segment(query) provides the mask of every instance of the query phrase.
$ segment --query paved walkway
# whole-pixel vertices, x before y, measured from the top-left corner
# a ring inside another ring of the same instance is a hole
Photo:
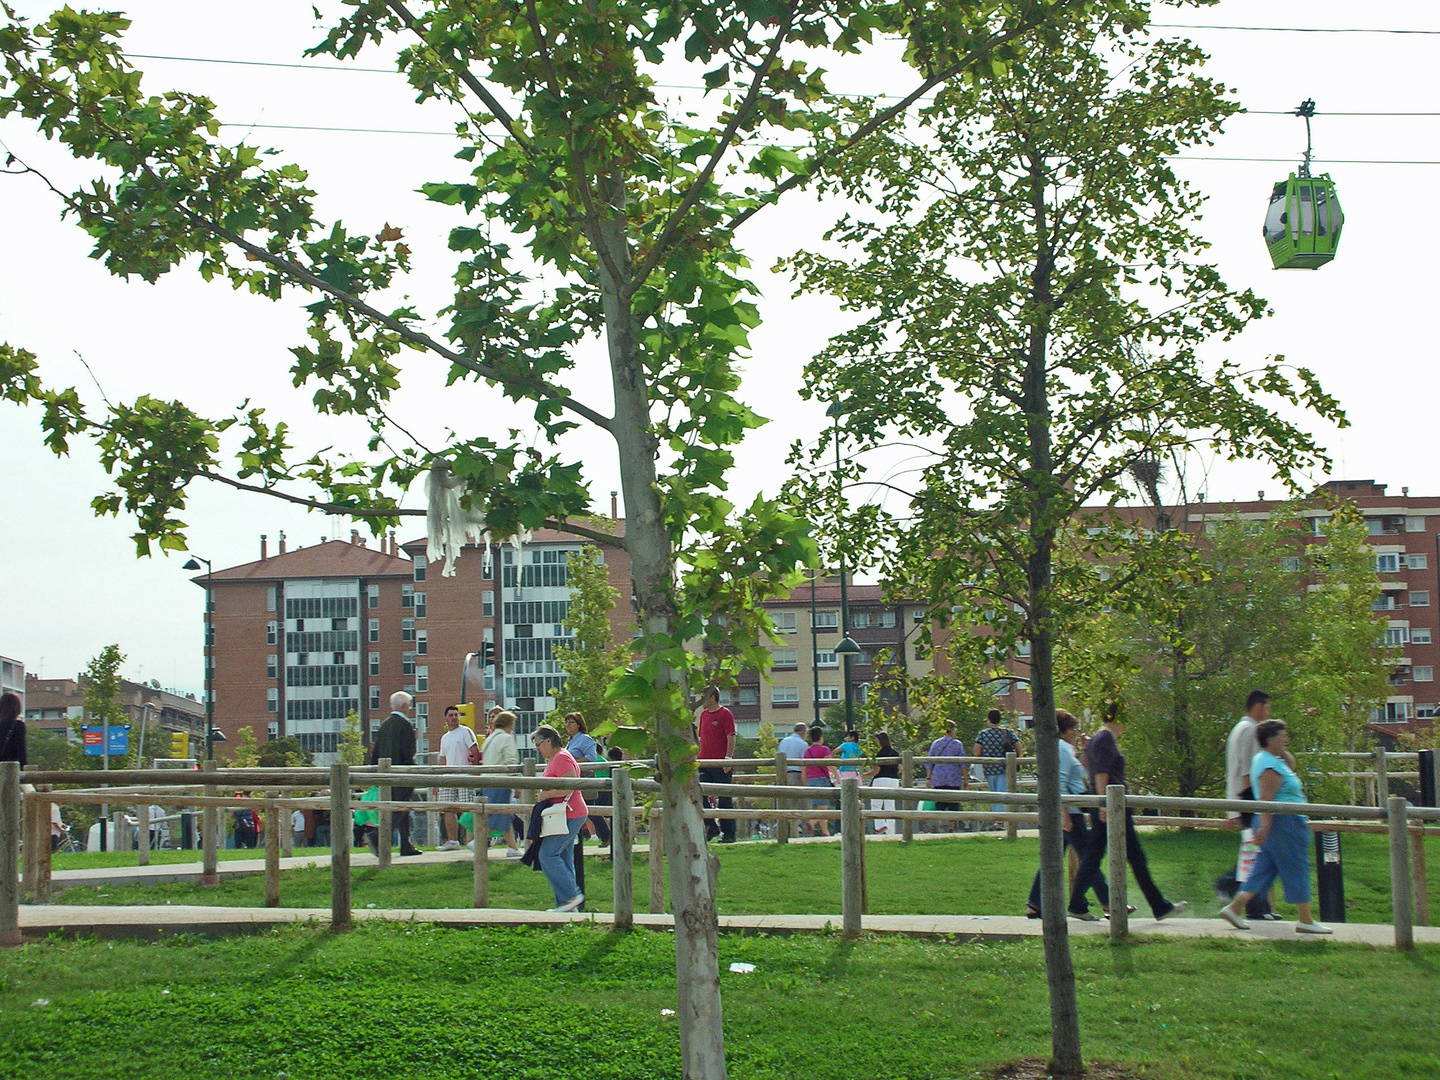
[[[251,932],[269,927],[299,923],[329,924],[330,910],[286,908],[264,909],[174,905],[144,906],[23,905],[20,910],[20,927],[27,938],[39,939],[53,933],[111,938],[153,938],[182,934],[218,935]],[[1323,940],[1377,946],[1393,946],[1393,927],[1379,924],[1335,924],[1333,939],[1297,935],[1292,923],[1256,923],[1249,933],[1234,930],[1219,919],[1176,919],[1163,922],[1132,917],[1130,927],[1133,934],[1180,938],[1216,938],[1310,942]],[[1015,940],[1041,936],[1041,922],[1014,916],[874,916],[865,916],[862,928],[868,932],[927,937],[953,937],[962,941]],[[609,925],[614,919],[609,913],[579,914],[513,909],[356,909],[355,920],[416,921],[454,927],[581,924]],[[721,915],[721,931],[782,934],[814,932],[841,927],[840,915]],[[657,930],[673,930],[673,916],[636,913],[636,925]],[[1108,924],[1070,921],[1070,933],[1078,937],[1108,934]],[[1417,943],[1440,944],[1440,928],[1416,927]]]

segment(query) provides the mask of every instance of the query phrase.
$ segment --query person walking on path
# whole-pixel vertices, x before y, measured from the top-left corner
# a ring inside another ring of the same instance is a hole
[[[1128,789],[1125,774],[1125,758],[1117,743],[1124,730],[1117,703],[1107,703],[1105,725],[1089,741],[1086,751],[1086,765],[1095,793],[1104,797],[1107,786],[1118,784]],[[1086,921],[1098,921],[1089,910],[1085,892],[1098,886],[1108,842],[1106,827],[1107,811],[1102,807],[1092,812],[1091,824],[1093,829],[1072,889],[1068,911],[1072,917]],[[1185,900],[1171,902],[1166,899],[1150,875],[1147,860],[1134,825],[1134,814],[1127,806],[1125,822],[1126,860],[1156,920],[1163,920],[1181,915],[1189,908]]]
[[[570,712],[564,717],[565,730],[568,740],[566,749],[576,761],[593,763],[601,760],[600,749],[593,737],[588,734],[587,723],[581,712]],[[604,817],[592,816],[588,819],[590,827],[602,847],[610,844],[610,829],[608,821]],[[609,805],[606,792],[597,792],[596,805]],[[590,775],[598,776],[598,772]]]
[[[1008,790],[1006,772],[1006,755],[1018,747],[1020,737],[1012,730],[1001,726],[1002,715],[998,709],[990,709],[987,715],[987,726],[978,733],[973,749],[973,756],[996,760],[992,763],[989,759],[983,764],[983,771],[987,787],[993,792],[1004,792]],[[991,804],[992,813],[1001,813],[1011,808],[1007,804]],[[1003,823],[996,822],[995,829],[1004,829]]]
[[[539,844],[538,863],[551,885],[556,901],[555,911],[576,911],[583,905],[585,897],[578,887],[575,874],[575,839],[588,816],[588,808],[580,792],[563,789],[547,789],[538,792],[538,801],[545,803],[565,802],[567,833],[541,837]],[[547,763],[542,776],[548,777],[580,777],[579,763],[564,749],[559,733],[547,724],[536,729],[533,738],[537,750]],[[483,857],[483,850],[477,850],[476,858]]]
[[[1074,751],[1081,731],[1077,720],[1069,711],[1056,709],[1056,718],[1059,731],[1060,785],[1062,795],[1085,795],[1087,788],[1086,772]],[[1088,847],[1089,838],[1084,811],[1078,807],[1069,807],[1062,813],[1063,845],[1065,849],[1074,849],[1082,860]],[[1027,903],[1027,917],[1034,919],[1041,918],[1041,894],[1040,873],[1037,869]],[[1109,909],[1109,887],[1103,873],[1098,871],[1094,891],[1104,910]]]
[[[481,749],[482,766],[507,769],[519,764],[519,751],[513,732],[516,721],[515,714],[503,710],[496,712],[492,710],[488,721],[491,728]],[[483,850],[488,847],[489,831],[502,830],[508,858],[519,858],[521,853],[516,841],[515,828],[512,815],[508,811],[497,812],[487,812],[487,845],[477,845],[474,841],[480,837],[480,830],[476,827],[471,844]],[[509,806],[512,802],[512,789],[506,788],[484,789],[483,794],[490,811],[499,806]]]
[[[1253,870],[1233,900],[1220,910],[1220,916],[1237,929],[1250,929],[1242,913],[1251,899],[1266,892],[1277,877],[1281,880],[1286,901],[1297,906],[1297,934],[1331,935],[1331,928],[1314,920],[1312,913],[1309,849],[1310,835],[1308,820],[1304,815],[1261,812],[1255,838],[1260,846]],[[1251,787],[1259,794],[1259,801],[1304,803],[1306,799],[1301,783],[1295,772],[1295,760],[1288,750],[1289,734],[1284,721],[1267,720],[1257,726],[1256,735],[1259,748],[1251,764]]]
[[[376,732],[367,763],[376,766],[382,758],[388,758],[393,766],[415,765],[416,736],[414,726],[405,711],[413,706],[413,698],[407,692],[397,691],[390,697],[391,713]],[[399,830],[401,845],[400,856],[414,856],[422,853],[412,843],[409,812],[398,812],[393,817],[394,828]],[[391,800],[407,803],[413,795],[413,787],[391,787]]]
[[[1250,767],[1259,749],[1256,733],[1258,726],[1270,718],[1271,696],[1259,689],[1250,691],[1246,703],[1246,711],[1233,727],[1226,743],[1226,799],[1254,801],[1255,795],[1250,774]],[[1231,900],[1252,869],[1256,850],[1253,814],[1232,812],[1227,815],[1231,825],[1241,831],[1241,846],[1235,869],[1222,876],[1216,886]],[[1264,920],[1279,919],[1265,895],[1253,898],[1247,908],[1248,918]]]
[[[858,732],[854,730],[848,730],[837,754],[841,759],[860,759],[863,755],[859,742]],[[859,766],[843,765],[836,769],[839,781],[852,780],[858,783],[861,777]]]
[[[807,765],[804,770],[805,783],[806,787],[828,788],[833,786],[833,772],[827,765]],[[824,729],[818,725],[810,727],[808,733],[809,744],[804,755],[805,759],[817,758],[822,759],[830,757],[831,752],[824,742]],[[813,830],[818,830],[819,835],[827,837],[831,836],[828,819],[813,819],[810,823]],[[811,799],[811,809],[830,809],[834,807],[833,799]]]
[[[888,732],[882,731],[875,736],[878,746],[876,755],[877,761],[875,768],[865,777],[872,787],[885,788],[899,788],[901,784],[900,776],[901,754],[893,748]],[[876,819],[875,824],[876,835],[892,835],[898,830],[894,819]],[[897,806],[894,799],[870,800],[870,809],[882,812],[893,812]]]
[[[460,713],[457,704],[446,707],[444,714],[445,730],[440,739],[440,764],[444,766],[459,767],[471,765],[471,749],[477,746],[476,734],[468,727],[460,723]],[[439,850],[455,850],[461,847],[459,836],[458,811],[443,811],[443,818],[447,839],[440,845]],[[438,802],[456,804],[471,801],[473,789],[465,788],[442,787],[436,790]]]
[[[23,770],[28,763],[26,726],[21,716],[22,704],[17,694],[6,692],[0,695],[0,761],[16,761]]]
[[[736,725],[732,711],[719,703],[719,689],[712,686],[707,690],[699,720],[699,760],[733,759],[736,736]],[[719,834],[721,843],[734,843],[736,834],[736,824],[733,818],[714,819],[706,818],[706,837],[709,841]],[[728,766],[706,766],[699,769],[701,783],[727,784],[732,782],[732,768]],[[721,795],[717,801],[718,810],[734,809],[733,798]]]
[[[957,763],[926,764],[927,786],[936,791],[963,790],[965,786],[964,767]],[[965,749],[956,737],[956,722],[948,719],[945,723],[945,734],[931,743],[928,757],[965,757]],[[936,811],[958,811],[962,808],[960,802],[941,802],[938,793],[935,804]],[[958,821],[951,820],[944,831],[956,832]]]

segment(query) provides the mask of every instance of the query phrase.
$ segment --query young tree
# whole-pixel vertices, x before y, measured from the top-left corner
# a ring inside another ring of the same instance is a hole
[[[159,395],[89,413],[74,390],[42,387],[33,355],[11,343],[0,347],[0,397],[42,401],[48,442],[59,453],[78,435],[94,436],[117,489],[96,499],[97,511],[134,513],[139,547],[183,548],[185,486],[197,477],[386,525],[402,514],[397,496],[424,473],[466,513],[500,536],[549,523],[606,541],[573,521],[590,503],[579,465],[535,450],[525,435],[504,442],[466,431],[434,455],[412,444],[383,415],[406,365],[444,369],[451,381],[482,381],[532,408],[541,443],[550,449],[580,422],[614,439],[645,658],[612,690],[655,734],[674,907],[682,1058],[686,1077],[724,1077],[714,896],[695,769],[686,673],[702,662],[685,647],[703,637],[737,666],[764,667],[762,601],[785,592],[795,567],[814,561],[806,524],[786,506],[760,497],[741,510],[724,498],[732,446],[762,420],[738,400],[736,364],[758,319],[735,230],[852,153],[926,95],[960,75],[998,70],[1022,55],[1038,27],[1053,39],[1073,16],[1108,10],[1139,26],[1145,5],[1124,0],[875,0],[621,5],[550,0],[351,0],[314,53],[350,61],[367,48],[400,45],[397,63],[422,101],[441,100],[457,110],[457,156],[474,165],[471,179],[424,184],[428,198],[457,209],[455,291],[438,309],[444,328],[433,334],[412,301],[389,298],[412,256],[400,229],[321,224],[303,170],[246,145],[223,146],[211,102],[185,92],[149,97],[120,47],[124,17],[64,9],[34,26],[5,8],[0,115],[18,113],[101,169],[95,182],[70,190],[50,185],[111,272],[153,281],[182,262],[269,299],[305,297],[309,339],[294,348],[293,381],[313,388],[318,413],[364,415],[375,429],[368,451],[352,456],[295,452],[288,428],[257,409],[215,420]],[[901,37],[918,74],[896,102],[850,106],[829,95],[817,57],[858,52],[878,34]],[[578,344],[603,338],[613,401],[599,407],[577,399],[569,384]],[[665,113],[653,91],[663,63],[666,82],[682,65],[713,94],[690,112]],[[546,292],[526,282],[535,267],[556,284]],[[20,159],[9,171],[38,175]]]
[[[123,726],[129,720],[121,694],[122,687],[119,670],[125,659],[116,643],[103,648],[88,664],[81,678],[85,718],[71,722],[76,734],[80,735],[85,724],[101,726],[104,739],[108,739],[108,729],[113,726]],[[88,767],[99,768],[104,760],[104,756],[86,755]]]
[[[303,767],[313,764],[313,755],[302,747],[298,739],[292,736],[286,736],[277,739],[269,740],[258,748],[255,764],[262,767]]]
[[[1051,1008],[1054,1073],[1077,1077],[1084,1068],[1065,913],[1054,689],[1054,642],[1091,613],[1076,606],[1078,565],[1056,562],[1057,543],[1081,504],[1119,495],[1132,462],[1199,439],[1232,456],[1265,459],[1286,479],[1320,455],[1311,437],[1270,410],[1273,401],[1308,407],[1335,421],[1340,411],[1307,374],[1270,362],[1251,372],[1200,355],[1265,312],[1258,297],[1228,290],[1214,269],[1192,255],[1206,246],[1190,226],[1202,199],[1172,174],[1169,157],[1206,140],[1235,108],[1220,86],[1195,74],[1204,56],[1187,42],[1141,40],[1100,29],[1092,36],[1050,40],[1013,64],[1009,78],[945,88],[917,127],[886,140],[835,182],[842,193],[875,211],[847,217],[829,234],[853,250],[853,259],[802,254],[792,264],[804,287],[832,292],[862,319],[812,363],[810,393],[841,404],[848,439],[862,451],[898,436],[934,450],[902,522],[892,523],[892,592],[925,597],[938,624],[1001,660],[1021,638],[1029,642],[1039,784],[1044,942]]]
[[[228,766],[238,768],[254,767],[260,764],[259,749],[253,727],[247,725],[237,729],[235,739],[227,748]]]
[[[601,549],[593,545],[588,545],[567,561],[567,569],[571,593],[568,611],[563,624],[573,635],[570,645],[554,648],[556,665],[568,674],[564,684],[555,694],[556,712],[562,715],[571,711],[581,711],[591,729],[609,730],[622,721],[626,712],[621,704],[607,695],[610,686],[631,660],[629,649],[615,643],[610,617],[620,593],[611,585]]]
[[[347,715],[338,741],[337,758],[339,762],[354,766],[365,764],[366,752],[363,740],[361,723],[357,712],[352,710]]]

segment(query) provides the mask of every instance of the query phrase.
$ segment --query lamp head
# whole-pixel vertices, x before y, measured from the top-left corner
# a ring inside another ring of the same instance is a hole
[[[836,645],[834,651],[838,657],[848,655],[852,656],[859,655],[862,651],[860,645],[847,635]]]
[[[202,568],[196,558],[192,557],[183,565],[182,569],[189,571],[197,571]]]
[[[826,416],[832,418],[838,418],[847,411],[844,405],[838,399],[832,402],[826,411]]]

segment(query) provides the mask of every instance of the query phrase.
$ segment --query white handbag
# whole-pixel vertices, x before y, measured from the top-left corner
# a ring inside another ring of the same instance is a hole
[[[540,834],[542,838],[551,836],[568,835],[567,806],[566,802],[560,802],[541,809],[541,829]]]

